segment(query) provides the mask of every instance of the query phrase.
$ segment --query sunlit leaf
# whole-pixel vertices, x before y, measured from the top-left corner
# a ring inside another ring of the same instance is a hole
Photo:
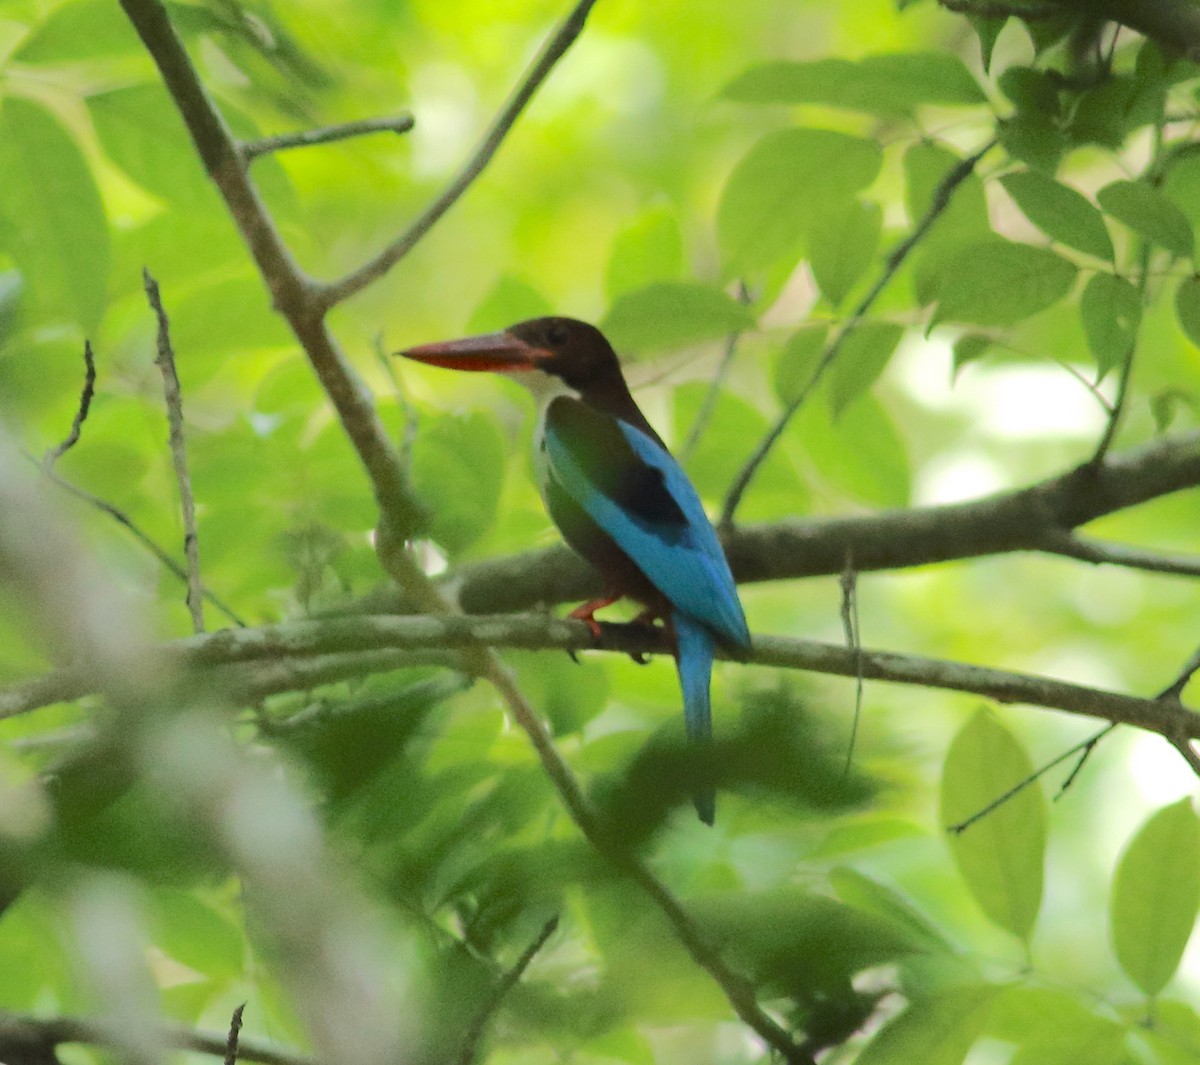
[[[882,226],[882,210],[875,204],[851,200],[813,217],[807,233],[810,265],[815,279],[823,294],[835,308],[839,306],[874,258]]]
[[[949,844],[960,872],[984,913],[995,923],[1026,942],[1031,936],[1041,903],[1046,839],[1045,802],[1040,783],[1035,780],[961,831],[950,831]],[[949,828],[977,816],[1016,785],[1028,780],[1033,771],[1032,761],[1017,740],[989,711],[980,709],[959,732],[948,750],[942,783],[941,812],[943,823]]]
[[[1088,344],[1102,375],[1123,363],[1135,341],[1141,317],[1141,298],[1135,286],[1127,279],[1101,272],[1091,276],[1081,295],[1080,311]]]
[[[987,99],[960,59],[947,52],[916,52],[891,55],[870,56],[854,61],[836,58],[807,61],[778,61],[750,68],[723,89],[725,98],[741,103],[815,103],[886,116],[907,114],[920,104],[977,105]]]
[[[879,376],[890,360],[904,333],[903,327],[892,323],[867,321],[854,328],[845,338],[830,372],[829,396],[835,416],[839,414],[855,399],[869,388]]]
[[[14,56],[19,62],[34,64],[134,54],[139,49],[139,40],[131,24],[121,11],[104,0],[75,0],[55,7],[19,47]]]
[[[1200,823],[1189,797],[1154,812],[1132,839],[1119,860],[1113,884],[1111,907],[1112,940],[1116,956],[1126,974],[1148,996],[1158,995],[1175,974],[1200,912]]]
[[[717,288],[694,283],[660,282],[619,296],[600,326],[619,351],[633,353],[669,348],[720,338],[751,327],[755,317],[747,307]]]
[[[1097,199],[1104,211],[1146,239],[1178,255],[1191,255],[1193,247],[1193,231],[1185,214],[1162,192],[1143,182],[1129,181],[1116,181],[1100,189],[1097,194]]]
[[[9,96],[0,107],[0,173],[3,177],[0,199],[0,251],[8,251],[24,276],[29,296],[58,320],[75,320],[86,330],[95,329],[105,306],[110,249],[108,229],[97,186],[76,143],[55,118],[37,104]]]
[[[1101,212],[1076,190],[1036,171],[1021,171],[1009,174],[1002,178],[1003,185],[1029,220],[1052,239],[1096,257],[1112,260],[1114,252]]]
[[[857,1057],[857,1065],[897,1065],[910,1062],[925,1065],[960,1065],[983,1029],[988,1011],[997,989],[984,986],[970,986],[951,990],[930,998],[914,1002],[880,1029]]]
[[[964,247],[943,264],[937,289],[938,303],[933,322],[957,321],[983,325],[1006,325],[1015,323],[1049,307],[1067,295],[1075,281],[1077,271],[1074,265],[1050,250],[1025,244],[993,239]]]
[[[772,265],[777,257],[794,249],[813,215],[849,198],[873,182],[881,166],[882,154],[875,142],[825,129],[788,129],[765,135],[739,162],[728,179],[717,212],[717,233],[727,278]]]

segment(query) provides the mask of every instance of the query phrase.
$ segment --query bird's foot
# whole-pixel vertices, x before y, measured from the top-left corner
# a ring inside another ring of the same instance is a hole
[[[601,640],[602,632],[600,625],[593,616],[597,611],[618,601],[621,596],[606,596],[586,602],[573,610],[568,615],[569,619],[583,621],[590,629],[594,639],[597,643]]]
[[[647,608],[631,620],[630,624],[644,627],[652,630],[656,629],[655,622],[664,615],[652,608]],[[646,665],[650,661],[647,655],[641,652],[630,652],[630,657],[637,665]]]

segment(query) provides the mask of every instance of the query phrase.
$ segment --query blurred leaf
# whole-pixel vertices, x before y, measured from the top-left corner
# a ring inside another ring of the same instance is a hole
[[[1188,797],[1154,812],[1132,839],[1119,860],[1113,884],[1111,907],[1112,940],[1116,956],[1127,976],[1148,996],[1154,997],[1168,984],[1178,967],[1200,911],[1200,822]]]
[[[967,17],[975,31],[979,41],[982,65],[985,75],[990,72],[991,59],[995,44],[1009,17],[1007,14],[996,17],[989,17],[967,12]]]
[[[674,348],[723,337],[753,327],[755,318],[749,309],[717,288],[694,283],[660,282],[619,296],[599,326],[619,352],[641,353],[658,349]]]
[[[1013,117],[999,122],[998,131],[1001,144],[1012,158],[1052,177],[1069,145],[1067,136],[1054,121],[1042,115],[1019,113]]]
[[[814,216],[807,233],[810,264],[816,281],[823,294],[834,307],[838,307],[872,261],[877,249],[882,223],[882,210],[875,204],[851,200]]]
[[[882,164],[882,154],[877,143],[830,130],[800,128],[777,131],[760,139],[733,169],[723,192],[717,212],[717,233],[726,277],[739,277],[747,271],[771,266],[780,255],[790,252],[805,231],[809,219],[856,194],[874,181]]]
[[[1037,68],[1013,65],[1007,68],[997,79],[997,84],[1001,92],[1022,112],[1051,116],[1056,115],[1059,109],[1060,80],[1055,73]]]
[[[1080,305],[1080,311],[1088,344],[1102,375],[1122,364],[1136,341],[1141,315],[1141,298],[1136,288],[1127,279],[1101,272],[1092,276],[1083,290]]]
[[[950,834],[949,844],[960,872],[983,911],[996,924],[1028,943],[1041,905],[1046,837],[1045,802],[1040,783],[1036,780],[960,832]],[[1014,737],[989,711],[980,709],[959,732],[948,750],[942,783],[941,816],[947,828],[975,816],[1017,784],[1030,778],[1034,768],[1025,750]]]
[[[9,97],[0,104],[0,172],[3,176],[3,195],[0,199],[0,251],[8,251],[24,276],[29,297],[59,320],[75,320],[86,330],[94,330],[105,308],[110,247],[105,213],[94,179],[74,140],[44,108],[26,100]]]
[[[921,104],[956,105],[975,105],[987,102],[982,90],[958,57],[945,52],[914,52],[897,54],[870,56],[854,61],[836,58],[802,62],[778,61],[750,68],[725,87],[721,95],[735,102],[761,104],[791,104],[814,103],[890,117],[908,114]]]
[[[987,325],[1010,325],[1049,307],[1067,295],[1078,273],[1074,265],[1048,249],[993,239],[964,247],[944,263],[937,292],[938,303],[932,323],[953,321]]]
[[[175,960],[204,975],[224,979],[231,979],[242,975],[245,962],[245,939],[238,925],[228,916],[189,892],[159,887],[150,896],[151,928],[155,945]]]
[[[423,419],[412,450],[412,478],[417,492],[433,509],[431,536],[451,553],[463,551],[481,537],[495,519],[505,473],[506,445],[495,419],[491,414],[475,412],[459,416],[447,414],[434,420]]]
[[[775,359],[773,379],[775,392],[781,404],[789,405],[798,399],[809,384],[825,349],[828,326],[821,324],[805,325],[791,335]]]
[[[610,300],[614,300],[623,293],[661,281],[677,279],[684,269],[682,237],[675,213],[668,205],[660,204],[646,209],[615,237],[606,275],[606,292]]]
[[[127,18],[106,0],[77,0],[55,7],[30,34],[13,55],[21,63],[37,64],[135,54],[141,47],[136,33]]]
[[[954,343],[952,348],[953,358],[953,369],[955,374],[965,365],[982,357],[995,343],[994,339],[986,334],[976,333],[967,333],[958,338]]]
[[[87,101],[92,120],[105,153],[135,181],[156,195],[186,207],[215,200],[215,191],[205,172],[172,99],[161,84],[155,82],[120,88],[90,96]]]
[[[1191,256],[1193,248],[1193,232],[1187,217],[1165,194],[1143,182],[1129,181],[1116,181],[1100,189],[1097,194],[1097,199],[1104,211],[1149,241],[1159,245],[1177,255]]]
[[[509,275],[503,275],[498,279],[489,293],[473,312],[466,327],[468,333],[486,333],[498,331],[528,319],[543,317],[552,314],[553,310],[545,298],[532,286],[520,279]]]
[[[1036,171],[1021,171],[1008,174],[1001,179],[1004,186],[1028,219],[1052,239],[1088,254],[1111,261],[1114,255],[1112,243],[1100,211],[1076,190]]]
[[[881,507],[903,506],[908,502],[911,489],[911,477],[907,447],[887,413],[871,395],[865,394],[845,409],[835,421],[830,403],[811,403],[802,409],[794,430],[803,444],[803,451],[824,477],[856,499]]]
[[[1091,1016],[1086,1024],[1070,1027],[1063,1025],[1054,1033],[1037,1040],[1023,1040],[1017,1052],[1009,1061],[1009,1065],[1073,1065],[1084,1060],[1090,1065],[1124,1065],[1131,1060],[1126,1053],[1126,1027],[1107,1019]]]
[[[830,372],[829,392],[832,409],[836,417],[855,399],[870,388],[890,360],[904,333],[903,327],[886,322],[864,321],[852,330],[845,339]]]
[[[829,873],[831,886],[842,901],[859,909],[883,918],[906,932],[913,942],[922,944],[926,949],[936,952],[949,951],[950,945],[944,935],[935,928],[925,916],[918,912],[911,902],[889,887],[853,869],[846,867],[836,867]]]
[[[1200,277],[1193,276],[1183,280],[1177,288],[1175,298],[1175,307],[1178,320],[1184,332],[1195,345],[1200,346]]]
[[[512,659],[521,664],[520,674],[523,690],[533,706],[550,722],[554,736],[561,737],[577,733],[591,720],[604,710],[609,697],[608,673],[599,662],[589,657],[574,662],[565,654],[538,653],[527,656],[511,655]]]
[[[986,986],[956,988],[927,999],[915,1001],[878,1031],[856,1059],[856,1065],[896,1065],[919,1062],[923,1065],[960,1065],[983,1029],[989,1009],[998,989]]]

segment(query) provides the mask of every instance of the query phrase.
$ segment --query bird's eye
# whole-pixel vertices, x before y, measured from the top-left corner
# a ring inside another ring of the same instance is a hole
[[[549,345],[558,347],[565,344],[568,339],[567,331],[562,325],[555,324],[548,327],[546,334],[546,339]]]

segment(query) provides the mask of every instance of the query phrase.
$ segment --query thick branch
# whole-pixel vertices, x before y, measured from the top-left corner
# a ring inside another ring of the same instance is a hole
[[[441,616],[398,616],[388,615],[304,621],[247,629],[231,629],[176,641],[159,649],[163,657],[173,665],[193,668],[216,667],[227,670],[255,665],[284,672],[297,669],[306,661],[323,661],[328,666],[345,656],[360,669],[395,669],[407,663],[398,652],[431,651],[445,655],[449,648],[493,647],[527,649],[585,650],[597,647],[586,625],[541,615]],[[1173,699],[1142,698],[1030,674],[991,669],[945,660],[843,647],[810,640],[755,635],[752,651],[736,660],[763,665],[920,686],[982,695],[1006,703],[1021,703],[1125,723],[1173,738],[1200,738],[1200,717]],[[63,670],[32,682],[0,689],[0,717],[22,713],[48,703],[78,698],[94,690],[94,679],[87,671]],[[672,650],[665,633],[641,625],[603,625],[599,649],[623,653],[671,654]],[[312,678],[300,670],[297,687],[307,687]]]
[[[324,308],[318,296],[320,290],[293,260],[249,177],[241,150],[199,79],[160,0],[121,0],[122,7],[157,65],[194,142],[206,170],[218,188],[269,289],[274,307],[287,321],[303,347],[369,475],[381,510],[396,530],[405,533],[421,525],[422,510],[410,492],[404,472],[373,407],[371,396],[335,343],[323,321]]]
[[[1170,51],[1179,51],[1194,61],[1200,61],[1200,6],[1190,0],[1053,0],[1061,7],[1075,11],[1082,17],[1115,21],[1154,39]]]
[[[850,556],[858,572],[895,569],[1024,550],[1063,554],[1066,535],[1097,518],[1200,484],[1200,432],[1162,439],[1109,458],[1098,468],[1085,466],[1026,488],[959,504],[891,511],[847,518],[784,521],[735,529],[724,539],[733,571],[740,583],[840,574]],[[448,577],[464,610],[471,613],[510,612],[585,598],[597,590],[595,574],[566,547],[555,547],[463,566]],[[1126,561],[1121,548],[1096,544],[1097,553],[1070,552],[1093,561],[1151,568],[1152,552],[1137,551]],[[376,613],[402,606],[392,593],[373,598],[366,608]]]

